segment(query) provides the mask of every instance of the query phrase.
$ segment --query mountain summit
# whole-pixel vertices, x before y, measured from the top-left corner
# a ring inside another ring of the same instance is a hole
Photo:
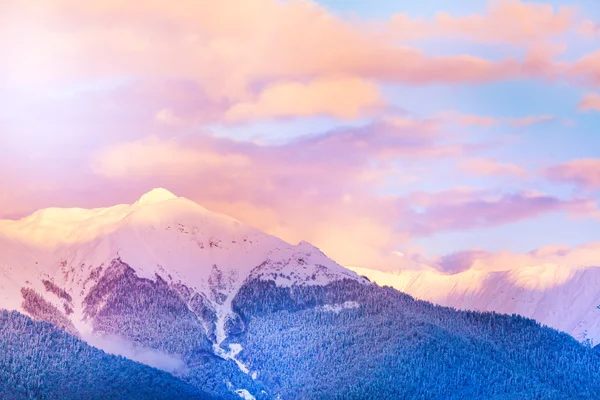
[[[147,193],[141,196],[137,202],[137,204],[143,205],[150,204],[154,204],[178,198],[175,195],[166,189],[162,188],[155,188]]]

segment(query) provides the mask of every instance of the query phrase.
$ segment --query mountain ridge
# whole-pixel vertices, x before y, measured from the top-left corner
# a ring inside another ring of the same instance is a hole
[[[600,343],[600,293],[597,289],[600,285],[600,266],[571,267],[558,265],[549,265],[539,266],[534,265],[499,271],[491,271],[470,269],[451,274],[438,272],[432,269],[424,270],[404,270],[388,272],[365,268],[349,267],[354,271],[381,285],[388,285],[422,300],[463,310],[482,311],[492,311],[509,314],[515,313],[535,320],[571,335],[581,342],[593,346]]]
[[[373,398],[383,393],[392,398],[438,399],[539,398],[558,399],[581,398],[600,389],[600,383],[590,369],[600,368],[600,354],[577,343],[573,338],[516,315],[462,312],[417,300],[390,287],[381,287],[334,262],[311,243],[289,244],[224,215],[213,213],[189,200],[158,189],[132,204],[96,209],[45,209],[17,221],[0,221],[0,308],[16,309],[70,333],[101,349],[168,371],[200,390],[225,399],[324,398]]]

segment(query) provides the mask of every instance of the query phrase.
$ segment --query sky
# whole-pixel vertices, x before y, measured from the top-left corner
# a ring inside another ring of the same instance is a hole
[[[132,202],[154,187],[163,187],[217,212],[225,213],[290,242],[310,241],[342,265],[394,270],[424,262],[444,268],[449,260],[470,264],[479,254],[564,254],[600,242],[600,12],[596,1],[429,1],[409,2],[342,0],[305,1],[239,0],[206,1],[200,0],[125,2],[114,0],[70,0],[40,1],[0,0],[0,171],[0,218],[21,218],[38,209],[50,207],[100,207]],[[600,263],[600,249],[587,257]]]

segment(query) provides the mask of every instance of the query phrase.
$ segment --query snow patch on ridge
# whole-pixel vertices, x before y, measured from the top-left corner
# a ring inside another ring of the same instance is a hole
[[[328,312],[333,312],[337,314],[338,313],[345,309],[355,309],[360,307],[360,303],[353,301],[347,301],[341,304],[332,304],[334,305],[327,304],[322,306],[318,308],[319,311]]]
[[[245,389],[239,389],[235,390],[235,393],[239,395],[242,399],[247,400],[256,400],[256,398],[252,395]]]
[[[246,374],[250,376],[250,369],[244,363],[237,359],[237,355],[244,349],[240,344],[233,343],[228,345],[230,350],[226,352],[220,345],[216,344],[213,345],[213,348],[216,354],[226,359],[234,361],[240,370]],[[253,373],[251,376],[255,379],[256,373]]]

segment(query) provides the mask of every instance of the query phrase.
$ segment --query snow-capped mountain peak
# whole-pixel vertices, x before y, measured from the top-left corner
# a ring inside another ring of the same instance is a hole
[[[148,204],[153,204],[175,199],[178,197],[166,189],[162,188],[155,188],[143,195],[142,195],[136,203],[141,205]]]
[[[161,282],[184,293],[187,301],[196,296],[202,296],[206,311],[214,314],[214,337],[218,344],[226,337],[225,323],[232,314],[231,302],[244,283],[253,280],[273,281],[277,286],[288,287],[298,285],[324,285],[337,280],[351,279],[367,284],[365,279],[337,264],[315,247],[305,242],[292,245],[227,216],[212,212],[190,200],[177,196],[165,189],[157,188],[143,195],[135,203],[88,210],[78,208],[41,210],[19,221],[0,221],[0,248],[7,250],[0,253],[0,307],[28,312],[24,295],[35,296],[35,304],[46,301],[53,314],[73,331],[85,332],[91,330],[90,320],[101,311],[104,300],[100,299],[91,309],[88,298],[98,287],[126,276],[151,282]],[[30,316],[44,319],[30,310]],[[48,295],[51,290],[58,293],[63,295]]]

